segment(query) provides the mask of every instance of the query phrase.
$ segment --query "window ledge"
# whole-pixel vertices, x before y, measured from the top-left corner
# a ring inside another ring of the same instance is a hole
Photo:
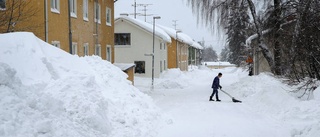
[[[70,16],[74,18],[77,18],[77,15],[74,13],[70,13]]]
[[[83,20],[88,22],[90,20],[86,17],[83,17]]]
[[[55,13],[60,14],[60,11],[57,9],[55,9],[51,8],[51,12]]]
[[[111,21],[110,23],[106,22],[107,27],[108,26],[112,26]]]

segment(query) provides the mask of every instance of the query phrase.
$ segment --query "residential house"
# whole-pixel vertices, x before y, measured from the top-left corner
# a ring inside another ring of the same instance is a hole
[[[189,47],[189,65],[192,65],[197,66],[201,65],[201,52],[204,48],[197,42],[195,42],[192,44],[193,45]]]
[[[236,65],[232,64],[231,64],[228,62],[203,62],[202,66],[203,65],[204,65],[209,68],[214,69],[222,69],[228,67],[236,67]]]
[[[115,63],[135,63],[135,75],[139,76],[148,77],[152,77],[152,61],[154,64],[154,77],[159,77],[160,73],[168,68],[168,54],[167,50],[170,45],[171,41],[170,36],[158,27],[153,25],[131,17],[123,15],[115,19]],[[154,60],[152,60],[152,55],[154,55]],[[153,27],[156,29],[153,32]],[[154,36],[154,41],[152,40]],[[154,54],[152,53],[154,49]]]
[[[68,5],[69,0],[25,0],[26,3],[24,9],[35,9],[36,13],[27,21],[18,23],[14,26],[16,29],[33,32],[37,36],[43,40],[55,46],[73,54],[76,54],[80,56],[91,55],[97,55],[111,62],[114,62],[114,57],[113,53],[114,49],[114,14],[113,16],[114,8],[114,0],[70,0],[70,9],[68,9]],[[2,1],[1,10],[0,12],[11,9],[10,5],[13,1]],[[24,29],[18,29],[19,28],[26,28]],[[4,4],[7,7],[3,7]],[[25,27],[30,26],[32,27]]]
[[[175,29],[159,25],[158,26],[166,32],[171,38],[172,43],[168,48],[168,68],[178,68],[183,71],[187,71],[188,69],[189,64],[193,63],[192,62],[196,63],[196,60],[200,60],[199,51],[199,50],[203,49],[203,47],[192,39],[191,37],[186,34],[176,30]],[[188,60],[192,58],[192,61]],[[191,56],[188,55],[191,54]]]

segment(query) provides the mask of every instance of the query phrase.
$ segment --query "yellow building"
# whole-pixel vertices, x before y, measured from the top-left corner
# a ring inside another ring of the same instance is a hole
[[[8,25],[12,28],[8,31],[30,31],[43,40],[70,53],[80,55],[78,56],[93,55],[97,55],[111,62],[114,62],[114,28],[113,24],[114,20],[114,0],[0,0],[1,7],[0,10],[0,14],[10,14],[12,2],[23,3],[21,7],[23,10],[14,9],[14,14],[19,15],[19,13],[30,12],[25,18],[20,18],[20,22],[17,22],[12,25]],[[69,3],[70,1],[70,8],[68,8]]]

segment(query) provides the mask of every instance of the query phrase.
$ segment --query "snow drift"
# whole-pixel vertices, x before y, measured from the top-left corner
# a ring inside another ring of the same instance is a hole
[[[152,99],[138,90],[126,79],[127,75],[110,63],[96,56],[86,57],[80,57],[70,54],[48,44],[39,39],[31,33],[23,32],[18,33],[0,34],[0,94],[1,98],[0,103],[0,136],[6,136],[25,137],[30,136],[53,137],[73,136],[76,137],[100,137],[105,136],[116,137],[135,136],[139,137],[146,136],[152,136],[156,134],[154,129],[157,125],[161,117],[158,109],[154,104]]]

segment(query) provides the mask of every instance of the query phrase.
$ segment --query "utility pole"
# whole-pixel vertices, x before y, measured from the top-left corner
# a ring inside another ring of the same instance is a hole
[[[173,21],[173,25],[175,29],[176,31],[177,29],[177,24],[178,26],[177,21],[179,20],[171,20]]]

